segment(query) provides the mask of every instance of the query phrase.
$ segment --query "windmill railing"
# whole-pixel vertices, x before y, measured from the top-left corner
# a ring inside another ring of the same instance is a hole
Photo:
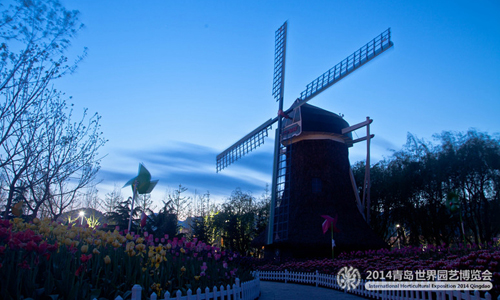
[[[307,85],[305,90],[300,95],[298,105],[301,105],[314,97],[324,90],[345,77],[352,72],[380,54],[394,45],[391,40],[391,33],[389,28],[346,58]]]

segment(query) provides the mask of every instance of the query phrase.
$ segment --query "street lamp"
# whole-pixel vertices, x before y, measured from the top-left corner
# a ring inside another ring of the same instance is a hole
[[[85,213],[83,210],[79,212],[79,216],[81,217],[81,224],[83,227],[83,221],[85,214]]]
[[[398,249],[400,249],[400,229],[399,231],[400,225],[398,224],[396,224],[397,236],[398,245]]]

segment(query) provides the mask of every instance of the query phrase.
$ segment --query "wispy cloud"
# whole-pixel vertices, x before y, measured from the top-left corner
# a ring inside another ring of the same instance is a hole
[[[147,147],[140,149],[115,149],[112,154],[112,162],[105,163],[98,176],[102,181],[100,190],[112,190],[115,184],[120,186],[136,175],[138,164],[143,162],[152,175],[153,179],[158,179],[159,183],[151,195],[159,201],[165,196],[166,191],[174,189],[181,185],[188,188],[188,193],[193,194],[195,189],[199,195],[210,191],[212,199],[221,201],[227,199],[235,188],[240,188],[244,191],[252,192],[255,196],[259,196],[264,191],[266,184],[271,184],[273,154],[272,150],[273,146],[272,140],[260,148],[248,154],[217,174],[215,168],[215,160],[219,150],[208,146],[183,142],[172,142],[165,146]],[[371,143],[371,164],[391,155],[390,149],[397,148],[390,141],[378,135]],[[349,149],[351,163],[366,159],[366,144],[362,142]],[[127,189],[125,194],[131,192]]]
[[[124,183],[136,174],[138,163],[144,163],[152,175],[153,179],[158,179],[159,183],[152,195],[161,198],[167,189],[176,188],[181,184],[189,189],[193,193],[195,189],[200,193],[210,192],[215,200],[223,200],[228,197],[234,189],[239,188],[245,191],[251,191],[257,195],[264,190],[266,184],[270,184],[271,176],[272,154],[265,150],[252,153],[222,172],[216,173],[215,168],[215,158],[218,153],[215,148],[190,143],[176,142],[166,146],[135,150],[118,149],[113,153],[114,163],[104,164],[98,175],[104,189],[112,189],[115,183]]]

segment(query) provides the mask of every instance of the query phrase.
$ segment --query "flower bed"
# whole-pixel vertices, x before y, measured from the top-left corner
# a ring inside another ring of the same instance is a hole
[[[0,293],[4,299],[19,299],[23,297],[42,298],[42,296],[57,295],[54,299],[85,299],[96,298],[113,299],[118,296],[127,297],[133,284],[144,286],[143,293],[144,298],[155,291],[161,298],[167,290],[172,294],[179,289],[184,295],[188,289],[195,290],[200,287],[203,291],[206,287],[233,285],[237,277],[244,281],[252,279],[250,270],[239,267],[239,256],[199,242],[182,239],[155,238],[151,235],[122,234],[116,229],[111,231],[99,230],[73,225],[62,225],[47,219],[25,223],[20,218],[9,221],[0,219]]]
[[[425,248],[413,247],[408,247],[398,250],[392,250],[362,251],[345,254],[341,254],[337,259],[321,259],[301,261],[293,260],[282,262],[273,261],[255,265],[256,269],[263,271],[282,271],[287,270],[291,272],[313,272],[318,271],[321,273],[335,275],[342,267],[351,266],[359,270],[363,279],[367,279],[369,274],[373,275],[376,270],[380,274],[386,274],[390,271],[409,271],[413,274],[418,270],[479,270],[481,274],[487,270],[492,273],[491,277],[493,288],[490,293],[496,297],[500,294],[500,249],[492,245],[484,245],[480,247],[476,246],[448,248],[441,246],[437,247],[431,246]]]

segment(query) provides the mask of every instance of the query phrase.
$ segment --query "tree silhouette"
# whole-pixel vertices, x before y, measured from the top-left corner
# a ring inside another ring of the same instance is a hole
[[[470,130],[465,133],[444,132],[434,137],[441,143],[436,145],[420,140],[409,133],[407,143],[400,151],[372,166],[371,171],[371,193],[372,227],[388,241],[395,234],[396,224],[409,233],[408,243],[414,245],[423,243],[440,244],[458,243],[464,240],[469,243],[483,243],[491,241],[500,231],[500,222],[497,216],[500,212],[500,141],[485,133]],[[447,197],[452,191],[458,195],[460,209],[452,212],[447,206]],[[364,173],[364,163],[360,162],[352,167],[359,187]],[[464,228],[465,237],[462,233],[462,223]]]

